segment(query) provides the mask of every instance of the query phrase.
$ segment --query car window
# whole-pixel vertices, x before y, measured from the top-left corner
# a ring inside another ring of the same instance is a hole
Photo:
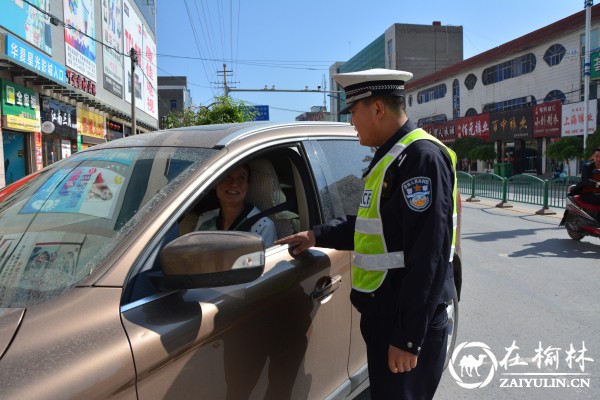
[[[327,187],[319,189],[319,194],[322,204],[332,206],[330,207],[324,206],[324,221],[349,215],[356,215],[364,187],[363,174],[367,169],[376,149],[359,145],[359,141],[346,139],[340,140],[330,139],[332,140],[319,140],[315,146],[315,150],[318,155],[318,161],[324,173]]]
[[[52,298],[90,276],[106,255],[111,252],[122,239],[154,206],[168,195],[169,191],[212,154],[215,150],[174,148],[129,148],[125,149],[108,149],[82,152],[56,163],[34,176],[15,183],[0,192],[0,307],[26,307]]]

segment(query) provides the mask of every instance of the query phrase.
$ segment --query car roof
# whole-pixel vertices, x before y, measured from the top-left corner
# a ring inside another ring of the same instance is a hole
[[[355,132],[352,126],[346,123],[330,122],[297,122],[285,123],[263,122],[248,122],[242,123],[194,126],[157,131],[131,136],[94,146],[95,149],[129,147],[163,146],[186,147],[222,148],[247,138],[258,139],[268,139],[276,137],[295,136],[355,136]]]

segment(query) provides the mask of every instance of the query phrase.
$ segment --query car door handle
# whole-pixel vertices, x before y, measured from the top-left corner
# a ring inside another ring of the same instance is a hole
[[[337,275],[333,277],[327,276],[320,278],[315,286],[315,288],[311,294],[311,298],[322,303],[323,304],[329,300],[334,291],[340,287],[342,279],[341,275]]]

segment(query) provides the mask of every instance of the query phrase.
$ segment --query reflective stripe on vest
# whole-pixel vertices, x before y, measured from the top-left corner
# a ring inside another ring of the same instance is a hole
[[[416,129],[403,137],[400,141],[393,146],[372,169],[365,178],[365,186],[356,221],[354,238],[355,246],[352,271],[352,285],[355,290],[366,292],[372,292],[380,286],[387,274],[387,270],[404,267],[404,251],[388,252],[383,231],[383,225],[380,214],[380,199],[386,171],[398,157],[409,145],[418,140],[430,140],[437,144],[451,159],[454,177],[453,182],[453,224],[452,245],[448,261],[452,261],[455,247],[457,219],[457,201],[456,154],[437,139],[421,129]]]

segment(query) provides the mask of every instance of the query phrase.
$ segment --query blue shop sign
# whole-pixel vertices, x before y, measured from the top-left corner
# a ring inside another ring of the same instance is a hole
[[[39,51],[15,38],[10,35],[6,35],[6,53],[9,58],[21,65],[31,70],[39,72],[39,74],[61,83],[66,84],[66,68],[53,60]]]

